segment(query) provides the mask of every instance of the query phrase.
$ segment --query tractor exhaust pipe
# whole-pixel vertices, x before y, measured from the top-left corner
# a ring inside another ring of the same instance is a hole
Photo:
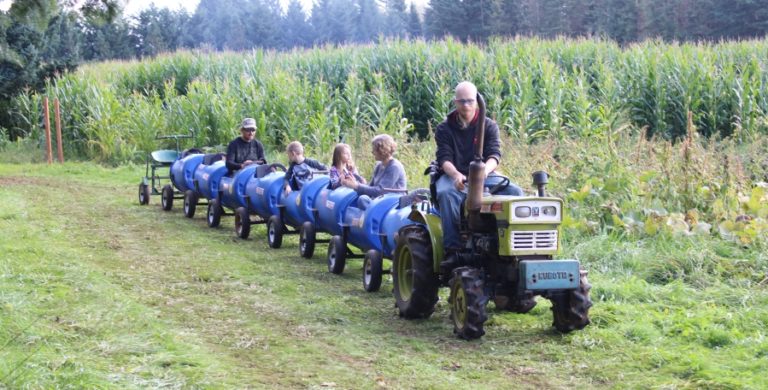
[[[533,185],[537,187],[537,193],[539,197],[545,197],[545,187],[548,182],[548,174],[544,171],[537,171],[532,174],[533,181]]]
[[[485,125],[486,104],[482,96],[478,92],[477,96],[478,108],[479,108],[477,129],[474,147],[474,159],[469,165],[467,208],[468,212],[468,221],[470,230],[482,230],[480,215],[482,200],[485,175],[485,164],[483,160],[483,152]]]

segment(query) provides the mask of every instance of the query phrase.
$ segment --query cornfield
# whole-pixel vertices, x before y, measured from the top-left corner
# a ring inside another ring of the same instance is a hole
[[[768,40],[735,42],[672,44],[650,41],[623,48],[606,40],[493,39],[486,45],[464,44],[450,39],[436,42],[385,41],[369,46],[328,46],[290,52],[254,51],[247,53],[178,52],[142,62],[115,62],[92,64],[49,84],[46,96],[61,99],[66,154],[110,164],[142,161],[148,151],[171,146],[154,139],[157,134],[195,133],[182,147],[208,146],[219,150],[236,135],[242,117],[257,118],[258,135],[272,159],[283,160],[282,147],[293,139],[303,142],[309,155],[329,162],[333,145],[340,141],[352,144],[358,164],[366,175],[373,164],[368,141],[373,133],[391,133],[402,145],[397,154],[404,161],[411,186],[427,185],[422,169],[434,156],[433,128],[450,111],[453,87],[461,80],[473,80],[488,101],[488,112],[500,124],[505,144],[502,169],[516,181],[525,181],[532,170],[545,169],[554,176],[552,191],[568,201],[570,214],[563,223],[573,231],[590,233],[607,230],[639,236],[673,233],[716,232],[745,244],[768,243],[768,159],[764,158],[768,128]],[[15,101],[18,132],[40,140],[41,95],[24,95]]]
[[[50,83],[46,95],[62,100],[65,141],[69,154],[111,163],[136,161],[147,151],[158,148],[154,135],[195,131],[195,139],[186,146],[222,145],[236,135],[236,126],[244,116],[256,117],[260,125],[258,137],[274,150],[295,139],[310,145],[314,152],[327,153],[334,143],[363,131],[384,132],[399,135],[426,137],[450,109],[453,85],[465,79],[475,82],[489,103],[489,111],[511,138],[529,143],[547,139],[569,139],[587,137],[607,139],[621,132],[644,132],[647,136],[676,141],[686,135],[686,112],[692,112],[695,129],[704,136],[733,137],[741,143],[768,132],[768,41],[672,44],[651,41],[623,48],[606,40],[495,39],[485,45],[463,44],[450,39],[436,42],[385,41],[369,46],[329,46],[290,52],[255,51],[247,53],[180,52],[141,62],[114,62],[94,64]],[[20,96],[15,103],[19,134],[40,137],[40,95]]]

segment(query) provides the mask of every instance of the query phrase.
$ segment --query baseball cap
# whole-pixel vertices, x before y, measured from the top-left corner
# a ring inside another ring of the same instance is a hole
[[[243,129],[252,129],[256,130],[257,128],[255,119],[251,118],[245,118],[242,122],[240,128]]]

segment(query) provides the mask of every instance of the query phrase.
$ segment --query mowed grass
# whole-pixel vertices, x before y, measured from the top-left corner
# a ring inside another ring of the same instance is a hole
[[[0,165],[0,387],[56,388],[392,388],[763,388],[768,367],[768,304],[766,255],[758,249],[743,248],[716,238],[668,238],[624,240],[616,236],[566,237],[564,257],[578,257],[589,271],[593,298],[592,326],[565,336],[553,330],[548,302],[542,300],[529,315],[493,312],[482,340],[467,342],[453,338],[444,289],[436,313],[428,320],[408,321],[398,318],[388,279],[379,293],[364,293],[360,282],[361,261],[351,261],[342,277],[327,273],[324,244],[319,244],[313,260],[300,258],[295,235],[286,239],[281,250],[268,249],[263,226],[255,229],[247,241],[234,237],[231,217],[222,219],[222,229],[207,228],[202,207],[193,221],[183,217],[178,200],[172,212],[163,212],[155,196],[149,206],[138,206],[136,191],[144,167],[103,168],[95,165],[70,163],[63,165]]]

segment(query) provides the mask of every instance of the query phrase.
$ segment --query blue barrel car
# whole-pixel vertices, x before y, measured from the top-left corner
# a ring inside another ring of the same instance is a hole
[[[174,199],[182,199],[187,190],[194,190],[194,173],[197,168],[203,161],[205,155],[195,149],[182,153],[181,157],[173,162],[170,168],[170,178],[171,184],[165,185],[162,190],[162,209],[169,212],[172,208]],[[177,197],[176,193],[181,194]]]
[[[240,220],[242,224],[266,223],[268,232],[273,232],[277,231],[275,219],[273,217],[279,215],[280,211],[279,207],[284,184],[285,167],[280,164],[273,164],[266,169],[262,168],[257,169],[255,180],[250,180],[246,186],[247,210],[249,215],[255,215],[259,219],[253,220],[242,218],[236,218],[236,223]],[[282,227],[278,230],[282,233]]]
[[[408,218],[414,203],[419,204],[425,203],[425,198],[422,194],[422,190],[418,190],[411,194],[392,193],[376,198],[364,209],[353,206],[347,207],[343,213],[342,223],[339,224],[340,234],[333,236],[330,240],[327,259],[329,272],[340,274],[344,271],[347,258],[363,258],[363,286],[366,291],[373,292],[379,290],[384,272],[383,259],[392,259],[395,247],[394,234],[403,226],[410,223]],[[348,244],[358,248],[363,254],[357,254],[349,248]]]
[[[227,172],[224,161],[225,157],[224,154],[219,153],[217,154],[208,154],[204,155],[203,160],[195,168],[192,178],[192,188],[186,189],[184,197],[184,215],[188,218],[193,218],[197,207],[202,199],[210,200],[217,196],[219,181]]]
[[[235,172],[227,173],[220,178],[218,182],[218,190],[216,196],[209,202],[207,220],[209,227],[215,227],[219,226],[221,218],[225,213],[225,208],[229,209],[234,211],[247,206],[245,195],[247,183],[254,178],[258,165],[250,165]],[[239,230],[236,222],[235,230],[241,238],[247,238],[251,229],[237,231]]]
[[[282,242],[282,234],[299,234],[299,251],[301,256],[305,258],[311,258],[314,253],[317,229],[316,224],[317,218],[316,201],[322,192],[327,189],[330,179],[325,175],[317,175],[308,181],[298,190],[283,195],[278,206],[280,212],[272,218],[274,229],[268,230],[268,242],[271,248],[279,248]],[[292,227],[291,231],[286,227]]]

